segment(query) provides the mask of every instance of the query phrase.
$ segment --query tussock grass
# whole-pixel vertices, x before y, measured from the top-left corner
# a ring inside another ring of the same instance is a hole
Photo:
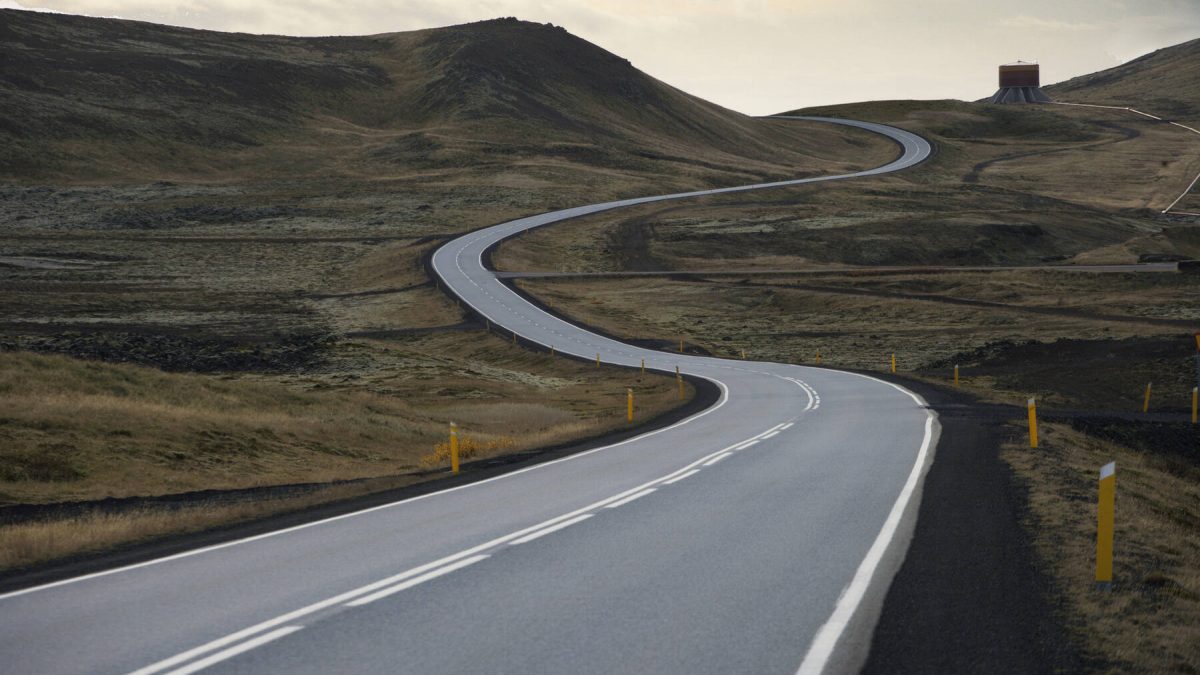
[[[1200,668],[1200,534],[1200,466],[1134,450],[1088,436],[1060,424],[1042,424],[1039,450],[1034,450],[1019,442],[1006,445],[1002,456],[1029,490],[1029,529],[1042,560],[1058,581],[1064,619],[1085,649],[1121,670],[1148,672],[1194,672]],[[1097,483],[1099,467],[1111,460],[1117,463],[1117,484],[1113,591],[1103,592],[1094,589]]]
[[[74,517],[35,521],[0,527],[0,570],[24,569],[51,560],[106,551],[115,547],[135,544],[166,536],[197,532],[297,510],[407,484],[416,480],[408,477],[394,477],[354,484],[333,486],[303,495],[234,504],[210,504],[180,508],[151,508],[122,512],[91,511]]]
[[[414,465],[414,452],[404,450],[414,437],[431,436],[437,424],[401,399],[360,392],[308,392],[270,383],[165,373],[149,368],[105,364],[56,356],[10,353],[0,355],[0,404],[6,412],[0,422],[0,498],[9,502],[36,502],[161,493],[194,489],[246,487],[274,483],[322,481],[374,473],[397,473]]]
[[[639,411],[649,415],[676,405],[669,377],[641,376],[617,369],[600,369],[515,348],[498,337],[478,334],[421,339],[378,348],[383,367],[349,386],[331,387],[299,378],[223,377],[166,373],[149,368],[19,352],[1,353],[0,357],[0,503],[37,503],[306,482],[319,482],[398,474],[417,469],[432,446],[444,440],[451,419],[487,453],[529,449],[603,431],[623,424],[623,388],[634,384],[639,390]],[[436,357],[429,352],[453,352],[457,357]]]
[[[332,486],[301,497],[198,508],[150,510],[132,513],[101,513],[0,527],[0,569],[30,565],[68,555],[96,551],[176,533],[190,532],[389,487],[394,483],[415,480],[411,472],[448,466],[447,423],[459,423],[465,460],[544,447],[624,427],[624,391],[631,384],[638,392],[639,421],[679,405],[673,378],[593,366],[513,347],[504,339],[478,332],[419,336],[404,340],[358,345],[373,355],[372,367],[351,379],[307,376],[220,376],[165,373],[154,369],[19,352],[0,353],[0,495],[0,504],[30,504],[277,485],[371,479],[362,483]]]
[[[926,276],[928,299],[887,296],[914,292],[922,276],[914,274],[899,286],[832,274],[825,278],[746,277],[762,286],[738,283],[742,278],[717,278],[711,283],[654,278],[573,280],[521,279],[519,286],[571,316],[620,335],[667,340],[683,336],[716,354],[735,356],[744,348],[749,356],[809,364],[819,349],[825,365],[883,370],[891,353],[896,352],[901,370],[912,372],[991,342],[1053,341],[1062,338],[1096,340],[1178,335],[1182,327],[1106,321],[1104,316],[1141,314],[1172,319],[1182,312],[1199,310],[1185,277],[1174,275],[1098,279],[1086,275],[1017,273]],[[1181,371],[1177,364],[1164,364],[1169,370],[1146,369],[1145,378],[1162,383],[1175,381]],[[938,302],[938,296],[1001,303],[1013,308],[956,305]],[[1180,406],[1184,389],[1163,389],[1163,405]],[[1070,309],[1079,315],[1029,314],[1024,307]],[[1109,385],[1114,392],[1138,390],[1114,379]],[[832,290],[817,291],[789,284],[816,284]],[[840,293],[836,290],[880,292],[879,296]],[[1123,400],[1113,397],[1110,408],[1122,410]],[[1190,355],[1185,344],[1179,359]]]
[[[513,449],[517,443],[510,437],[501,437],[484,440],[469,436],[459,438],[459,460],[463,461],[493,455]],[[429,469],[447,466],[451,461],[451,445],[448,440],[435,445],[432,453],[420,457],[420,464],[422,468]]]

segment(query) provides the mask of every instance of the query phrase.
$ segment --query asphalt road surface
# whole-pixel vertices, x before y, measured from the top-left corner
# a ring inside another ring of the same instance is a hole
[[[590,213],[653,201],[876,175],[910,167],[930,155],[928,142],[900,129],[853,121],[822,119],[886,134],[904,149],[898,160],[876,169],[851,174],[612,202],[534,216],[477,231],[450,242],[436,252],[431,263],[444,285],[492,323],[562,353],[614,363],[688,374],[714,382],[722,393],[716,405],[674,425],[622,442],[478,482],[330,519],[121,568],[0,595],[0,651],[4,673],[374,672],[777,673],[853,670],[862,662],[887,584],[902,558],[940,426],[918,395],[867,376],[793,365],[726,360],[644,350],[599,336],[544,313],[501,284],[481,263],[487,247],[516,232]]]

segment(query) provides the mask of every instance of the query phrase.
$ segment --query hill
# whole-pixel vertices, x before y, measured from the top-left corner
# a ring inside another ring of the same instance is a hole
[[[1196,39],[1147,54],[1116,67],[1070,79],[1044,88],[1056,101],[1076,102],[1129,106],[1182,120],[1200,121],[1200,39]]]
[[[501,171],[527,159],[649,175],[688,175],[704,184],[795,174],[797,167],[813,171],[841,168],[848,141],[870,162],[895,152],[888,144],[854,132],[806,133],[801,126],[765,123],[690,96],[642,73],[625,60],[554,26],[504,19],[420,31],[361,37],[297,38],[217,33],[126,21],[0,9],[0,178],[15,181],[133,181],[199,178],[236,181],[247,176],[302,176],[329,172],[357,176]]]

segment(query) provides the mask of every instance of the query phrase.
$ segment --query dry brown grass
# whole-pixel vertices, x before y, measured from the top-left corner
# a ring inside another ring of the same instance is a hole
[[[30,81],[14,83],[3,111],[0,176],[22,183],[197,181],[242,184],[266,178],[310,180],[332,176],[359,184],[399,178],[422,184],[461,184],[530,191],[569,184],[594,197],[708,185],[742,183],[806,171],[841,171],[896,154],[891,142],[854,130],[808,133],[805,125],[756,120],[687,95],[640,72],[620,58],[553,26],[502,20],[367,37],[299,38],[222,34],[112,20],[5,11],[13,36],[0,36],[3,49]],[[91,69],[64,79],[61,63],[100,52]],[[197,87],[211,91],[201,110],[187,92]],[[266,81],[254,73],[273,72]],[[191,87],[179,89],[181,76]]]
[[[419,468],[421,455],[444,438],[449,420],[480,439],[511,437],[515,449],[526,450],[622,427],[625,387],[638,388],[640,410],[648,416],[678,405],[671,378],[610,368],[599,369],[564,359],[529,353],[481,331],[457,335],[418,336],[402,342],[358,343],[372,355],[371,368],[339,383],[309,376],[243,376],[231,378],[165,373],[153,369],[22,353],[0,354],[0,405],[7,411],[0,422],[0,494],[6,502],[32,503],[350,479],[403,473]]]
[[[593,366],[512,347],[506,340],[479,332],[418,336],[399,341],[351,343],[371,352],[370,368],[340,383],[313,376],[255,376],[223,377],[165,373],[153,369],[23,353],[0,353],[0,403],[7,412],[0,420],[0,492],[5,502],[37,503],[300,483],[369,479],[348,485],[335,485],[296,497],[178,509],[151,509],[130,513],[101,513],[0,527],[0,569],[9,569],[257,518],[420,481],[408,472],[449,467],[441,453],[450,419],[464,431],[465,455],[478,458],[554,445],[624,427],[625,387],[637,389],[639,422],[680,404],[673,378]]]
[[[0,398],[5,408],[0,493],[7,502],[40,502],[165,493],[207,488],[232,488],[276,483],[309,482],[401,472],[412,465],[411,450],[405,450],[405,437],[434,433],[434,422],[419,415],[403,401],[362,392],[312,393],[272,384],[163,373],[154,369],[80,361],[64,357],[12,353],[0,355]]]
[[[294,511],[409,484],[417,479],[410,477],[391,477],[353,484],[332,486],[298,496],[277,498],[236,504],[209,504],[179,508],[154,508],[116,513],[94,511],[73,517],[28,522],[0,527],[0,571],[28,568],[44,562],[67,557],[98,553],[168,536],[192,533]]]
[[[976,175],[980,184],[1023,193],[1046,195],[1073,203],[1115,209],[1162,209],[1184,190],[1200,168],[1200,146],[1196,136],[1178,128],[1123,111],[1063,106],[995,106],[949,101],[881,101],[798,111],[807,114],[828,114],[896,124],[932,138],[939,144],[940,155],[914,181],[954,183],[969,175],[978,163],[997,160]],[[1151,103],[1141,109],[1155,113]]]
[[[1054,340],[1061,338],[1099,339],[1182,333],[1182,326],[1117,322],[1104,317],[1138,315],[1175,319],[1199,311],[1188,279],[1178,275],[1116,278],[1063,273],[1005,272],[922,276],[918,274],[881,281],[833,274],[819,278],[753,277],[699,281],[678,281],[660,278],[574,280],[522,279],[521,287],[572,316],[615,333],[649,339],[668,339],[681,335],[717,354],[732,355],[745,348],[749,356],[809,363],[818,349],[823,353],[823,364],[872,369],[882,368],[889,353],[896,352],[903,370],[912,371],[994,341]],[[953,305],[938,301],[943,297],[999,303],[1008,307]],[[1078,315],[1031,314],[1026,307],[1074,310]],[[917,291],[929,299],[907,297]],[[859,290],[879,295],[850,294]]]
[[[1064,612],[1067,625],[1092,654],[1111,664],[1112,672],[1195,672],[1200,666],[1200,542],[1200,471],[1194,462],[1168,461],[1160,456],[1138,452],[1085,435],[1059,424],[1043,424],[1039,450],[1029,449],[1023,442],[1005,445],[1003,456],[1029,490],[1029,528],[1043,563],[1051,570],[1067,603]],[[1097,591],[1094,582],[1097,481],[1099,467],[1112,460],[1117,464],[1117,500],[1113,592]]]
[[[508,451],[515,447],[515,441],[509,437],[501,437],[484,440],[469,436],[465,436],[459,439],[458,455],[459,461],[464,461],[491,456]],[[420,465],[425,469],[441,468],[450,465],[452,460],[452,450],[450,441],[444,441],[435,445],[432,453],[421,456]]]

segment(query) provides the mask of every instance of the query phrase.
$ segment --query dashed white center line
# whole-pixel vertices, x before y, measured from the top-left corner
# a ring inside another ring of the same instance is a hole
[[[554,525],[521,537],[510,542],[511,545],[517,545],[527,543],[570,526],[591,518],[593,514],[584,514],[558,523]]]
[[[346,603],[346,606],[355,607],[364,605],[375,601],[458,570],[481,561],[490,556],[481,554],[470,557],[431,571],[371,594]]]
[[[761,436],[760,440],[766,440],[778,435],[781,431],[774,431],[769,433],[762,436]]]
[[[795,424],[792,422],[788,422],[790,423],[786,423],[782,428],[781,426],[781,430],[785,430],[790,428]]]
[[[759,436],[700,459],[672,474],[562,516],[513,534],[503,536],[442,560],[427,564],[255,625],[153,664],[137,671],[138,675],[160,673],[187,660],[218,649],[227,648],[191,663],[178,672],[190,673],[249,650],[303,628],[295,625],[274,628],[286,622],[341,604],[348,607],[362,606],[474,564],[488,558],[489,554],[478,552],[506,542],[514,545],[530,542],[588,519],[595,514],[590,512],[601,507],[616,508],[657,491],[652,485],[673,484],[700,472],[700,467],[713,465],[731,456],[732,451],[754,446],[760,438],[791,426],[787,423],[775,425]],[[255,633],[271,628],[276,630],[253,637]]]
[[[700,469],[693,469],[671,479],[670,479],[663,482],[664,485],[670,485],[678,482],[695,474],[699,473]]]
[[[619,507],[649,494],[655,491],[655,488],[648,488],[635,493],[615,502],[609,504],[605,507],[610,509]]]
[[[292,625],[280,628],[206,657],[175,670],[171,671],[168,675],[187,675],[204,669],[217,663],[228,659],[300,630],[304,627]]]

